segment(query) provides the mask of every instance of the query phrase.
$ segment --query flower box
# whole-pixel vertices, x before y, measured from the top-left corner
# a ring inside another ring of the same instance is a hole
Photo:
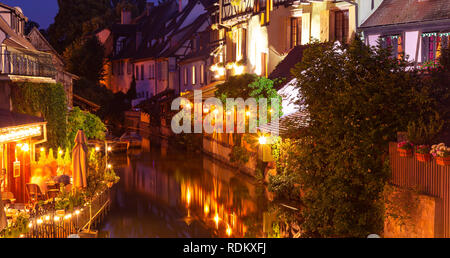
[[[427,162],[431,161],[431,156],[430,154],[422,153],[415,153],[416,157],[419,162]]]
[[[400,157],[408,157],[412,156],[412,150],[410,149],[405,149],[400,148],[396,149],[398,150]]]
[[[436,162],[437,164],[442,166],[446,166],[450,165],[450,157],[436,157]]]

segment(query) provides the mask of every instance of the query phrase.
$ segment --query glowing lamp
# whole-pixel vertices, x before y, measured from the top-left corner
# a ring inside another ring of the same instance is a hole
[[[60,218],[59,216],[55,216],[54,219],[55,222],[57,222],[61,219]]]
[[[40,150],[42,152],[46,151],[45,150],[45,148],[41,147]]]
[[[96,146],[95,149],[96,152],[100,151],[100,147],[98,146]]]
[[[227,224],[226,234],[229,236],[231,236],[232,232],[232,230],[230,226],[228,225]]]
[[[267,138],[264,136],[260,136],[259,139],[259,144],[263,145],[267,143]]]
[[[112,150],[111,146],[108,146],[107,150],[110,151]]]
[[[250,116],[251,114],[250,110],[249,112],[248,110],[246,113],[247,116]]]
[[[109,163],[107,166],[108,169],[111,169],[112,167],[111,163],[110,165]]]

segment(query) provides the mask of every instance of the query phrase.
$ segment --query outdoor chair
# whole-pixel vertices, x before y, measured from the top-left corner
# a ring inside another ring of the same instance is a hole
[[[40,187],[36,184],[32,184],[28,183],[30,184],[26,184],[26,186],[28,197],[31,202],[36,202],[41,200],[45,200],[45,198],[41,191]]]

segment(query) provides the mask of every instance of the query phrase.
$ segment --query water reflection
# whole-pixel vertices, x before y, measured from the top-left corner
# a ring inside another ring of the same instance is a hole
[[[111,237],[263,237],[263,214],[267,209],[267,200],[265,196],[265,189],[248,178],[239,174],[209,158],[198,153],[187,153],[175,151],[162,144],[160,147],[149,147],[145,152],[135,156],[119,156],[115,158],[114,166],[121,179],[112,192],[112,208],[101,229],[109,232]]]

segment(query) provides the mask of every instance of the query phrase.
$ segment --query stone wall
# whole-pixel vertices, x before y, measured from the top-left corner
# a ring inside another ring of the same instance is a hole
[[[436,198],[434,197],[416,193],[415,191],[402,189],[395,187],[393,192],[388,193],[388,197],[391,202],[391,213],[389,210],[389,204],[387,204],[385,221],[384,226],[384,237],[389,238],[435,238],[437,233],[436,226]],[[392,213],[395,213],[393,217]]]

